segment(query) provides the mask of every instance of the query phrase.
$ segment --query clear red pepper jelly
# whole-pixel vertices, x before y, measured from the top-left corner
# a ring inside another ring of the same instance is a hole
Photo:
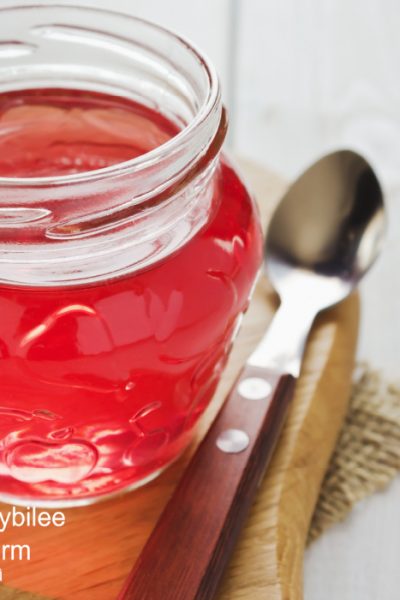
[[[229,352],[241,316],[247,306],[261,258],[261,234],[253,202],[232,166],[215,151],[218,130],[193,164],[184,163],[184,177],[164,174],[151,193],[139,188],[143,180],[129,178],[137,163],[178,141],[182,127],[153,108],[115,94],[49,87],[0,93],[0,247],[0,475],[1,498],[21,503],[68,504],[89,502],[149,480],[179,455],[190,439],[195,424],[211,400]],[[149,165],[153,180],[164,166],[161,159]]]

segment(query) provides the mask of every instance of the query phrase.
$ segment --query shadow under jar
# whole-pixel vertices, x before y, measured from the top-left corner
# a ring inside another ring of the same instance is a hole
[[[261,234],[255,205],[230,163],[220,153],[227,126],[218,81],[210,63],[186,41],[159,27],[124,15],[82,7],[37,5],[0,9],[0,499],[12,503],[66,506],[88,503],[150,480],[179,455],[189,442],[196,422],[210,402],[226,360],[241,316],[247,305],[261,259]]]

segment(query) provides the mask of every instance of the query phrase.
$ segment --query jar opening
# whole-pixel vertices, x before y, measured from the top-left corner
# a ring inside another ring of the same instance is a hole
[[[137,18],[111,11],[84,6],[36,4],[0,8],[0,93],[33,89],[81,90],[120,97],[159,113],[176,126],[179,132],[164,143],[132,159],[101,168],[64,175],[37,177],[0,177],[0,282],[19,285],[50,286],[82,284],[119,276],[150,266],[178,249],[201,229],[209,217],[213,200],[214,174],[227,126],[226,116],[221,101],[219,82],[213,66],[194,46],[179,36],[159,26]]]
[[[159,111],[179,127],[179,132],[166,142],[139,156],[105,167],[67,175],[20,177],[0,177],[0,187],[36,187],[63,186],[144,172],[179,154],[190,143],[200,155],[217,134],[222,118],[219,82],[213,65],[195,46],[180,36],[160,26],[135,17],[108,10],[81,6],[24,4],[0,8],[0,92],[33,88],[83,89],[117,95],[136,101]],[[12,41],[8,40],[12,30]]]

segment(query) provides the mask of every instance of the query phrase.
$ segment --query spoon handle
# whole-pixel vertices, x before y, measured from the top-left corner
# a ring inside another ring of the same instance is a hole
[[[295,380],[291,375],[276,373],[266,369],[246,365],[237,379],[216,419],[193,457],[173,495],[163,512],[118,598],[122,600],[212,600],[220,579],[273,452],[293,394]]]

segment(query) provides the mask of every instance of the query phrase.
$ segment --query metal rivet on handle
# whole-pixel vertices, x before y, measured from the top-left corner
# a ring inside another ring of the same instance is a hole
[[[250,442],[249,436],[244,431],[236,429],[229,429],[222,432],[219,436],[216,442],[217,447],[222,451],[226,453],[239,453],[246,449]]]
[[[238,391],[241,396],[246,399],[255,400],[259,400],[267,398],[270,394],[272,390],[271,384],[267,381],[261,378],[255,377],[251,377],[245,379],[241,381],[238,387]]]

